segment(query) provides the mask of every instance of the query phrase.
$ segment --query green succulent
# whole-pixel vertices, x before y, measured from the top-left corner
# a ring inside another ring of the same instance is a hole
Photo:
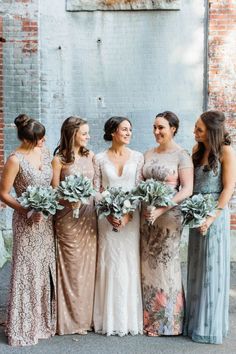
[[[137,187],[133,192],[135,196],[136,196],[147,205],[158,207],[169,206],[173,206],[177,204],[172,201],[173,195],[173,190],[171,187],[164,183],[153,179],[149,179],[145,181],[141,181]]]
[[[122,216],[128,213],[135,211],[139,203],[138,197],[134,196],[132,192],[127,192],[123,191],[121,187],[112,187],[107,189],[101,193],[102,199],[96,203],[96,208],[99,218],[99,219],[107,217],[109,214],[120,220]]]
[[[196,228],[198,227],[206,220],[207,216],[214,216],[217,209],[219,209],[218,207],[217,200],[216,202],[212,195],[208,194],[196,194],[182,202],[180,206],[184,217],[183,225],[189,225],[190,228]]]
[[[26,208],[32,209],[38,212],[42,212],[46,218],[50,215],[48,214],[55,215],[57,210],[63,209],[63,205],[62,207],[58,202],[57,193],[51,186],[47,187],[37,186],[28,186],[25,192],[23,192],[21,196],[17,199],[22,206]]]

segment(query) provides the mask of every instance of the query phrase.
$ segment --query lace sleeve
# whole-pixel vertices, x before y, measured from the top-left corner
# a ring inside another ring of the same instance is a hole
[[[179,161],[178,168],[179,170],[185,168],[192,168],[193,166],[192,160],[190,154],[185,150],[181,150],[179,154]]]
[[[93,182],[95,190],[99,192],[102,192],[102,178],[101,167],[99,159],[97,156],[95,156],[93,157],[94,173],[94,177]]]
[[[143,180],[143,170],[144,160],[144,156],[140,153],[138,153],[137,169],[136,172],[135,185],[137,186],[140,181]]]

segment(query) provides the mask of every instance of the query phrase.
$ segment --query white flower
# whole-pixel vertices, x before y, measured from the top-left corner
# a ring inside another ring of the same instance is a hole
[[[126,208],[130,208],[131,206],[131,204],[129,200],[125,200],[124,203],[124,207]]]
[[[101,194],[102,198],[106,198],[106,197],[110,196],[110,192],[107,190],[103,191]]]

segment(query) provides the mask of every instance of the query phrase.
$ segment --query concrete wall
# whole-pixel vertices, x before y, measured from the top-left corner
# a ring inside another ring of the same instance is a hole
[[[41,118],[47,127],[50,148],[53,149],[58,139],[61,122],[69,115],[76,114],[87,118],[91,126],[91,148],[97,152],[105,147],[102,137],[103,122],[111,115],[120,114],[130,116],[134,125],[134,136],[132,146],[136,149],[143,151],[153,145],[152,128],[153,117],[156,113],[168,109],[177,113],[181,120],[181,128],[177,140],[190,150],[193,143],[192,133],[194,121],[204,107],[204,17],[205,11],[204,0],[182,1],[181,11],[125,11],[65,12],[65,1],[50,0],[41,0],[40,7]]]

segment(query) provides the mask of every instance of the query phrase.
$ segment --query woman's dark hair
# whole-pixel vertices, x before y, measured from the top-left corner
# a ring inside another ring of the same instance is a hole
[[[69,116],[63,123],[61,129],[61,135],[60,139],[59,144],[55,150],[54,155],[57,153],[61,158],[63,163],[73,163],[75,158],[73,148],[74,148],[74,144],[75,136],[77,132],[82,125],[87,124],[87,121],[79,117],[75,116]],[[89,151],[88,149],[84,147],[80,147],[79,153],[83,156],[87,156],[89,155]]]
[[[18,139],[22,141],[25,140],[29,142],[34,146],[36,146],[38,141],[38,140],[42,139],[45,135],[45,128],[43,124],[32,118],[31,118],[25,114],[20,114],[15,118],[14,123],[17,127],[17,131]]]
[[[105,123],[104,128],[104,136],[103,136],[105,141],[112,141],[112,134],[116,131],[120,124],[124,121],[128,121],[132,128],[132,124],[131,122],[127,117],[117,116],[112,116],[114,117],[110,117]]]
[[[156,118],[161,117],[167,120],[169,124],[170,128],[171,127],[177,128],[176,129],[174,133],[175,136],[177,132],[179,127],[179,119],[176,114],[170,111],[165,111],[161,113],[156,114]]]
[[[224,145],[231,145],[231,140],[228,133],[226,132],[225,125],[225,117],[224,113],[216,110],[213,110],[202,113],[200,117],[207,129],[207,133],[208,143],[210,147],[210,150],[208,158],[208,166],[207,170],[212,170],[217,174],[218,162],[222,153],[222,149]],[[199,141],[196,152],[193,155],[193,162],[195,167],[200,166],[202,161],[205,150],[205,147],[203,143]]]

